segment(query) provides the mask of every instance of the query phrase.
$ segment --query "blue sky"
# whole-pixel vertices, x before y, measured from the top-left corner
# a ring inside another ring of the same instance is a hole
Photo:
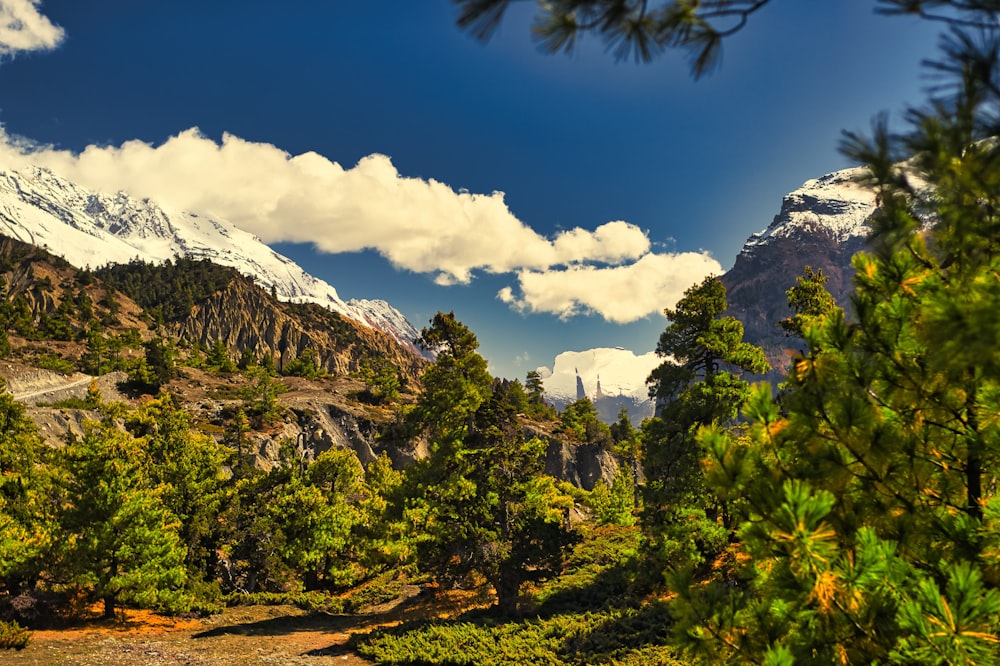
[[[476,332],[493,373],[517,378],[563,351],[623,346],[640,354],[652,350],[666,322],[658,313],[705,272],[729,269],[746,237],[768,225],[785,193],[814,177],[848,165],[836,150],[841,130],[865,130],[877,111],[897,112],[924,99],[921,59],[934,56],[937,27],[914,19],[875,16],[873,0],[775,0],[726,44],[721,69],[699,81],[692,80],[682,54],[668,52],[651,65],[615,63],[592,37],[571,57],[538,54],[529,37],[531,2],[511,13],[495,39],[484,45],[454,27],[455,10],[448,0],[392,0],[383,2],[222,0],[0,0],[0,117],[5,141],[81,157],[76,175],[103,170],[86,185],[127,189],[189,207],[207,207],[256,233],[349,298],[385,298],[420,328],[437,310],[452,311]]]

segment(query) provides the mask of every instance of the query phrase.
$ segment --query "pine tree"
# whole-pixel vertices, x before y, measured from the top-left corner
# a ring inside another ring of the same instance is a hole
[[[761,349],[743,341],[743,325],[735,318],[721,316],[726,308],[725,288],[717,278],[709,277],[702,282],[689,288],[674,309],[666,309],[665,314],[671,323],[661,335],[656,350],[658,355],[670,357],[652,372],[649,378],[651,396],[657,399],[657,417],[646,422],[642,432],[643,466],[646,482],[643,507],[643,522],[655,552],[672,566],[697,563],[704,557],[713,555],[724,545],[729,524],[727,504],[705,486],[701,466],[703,451],[696,437],[699,428],[717,423],[726,426],[733,423],[739,407],[749,394],[749,384],[735,372],[763,373],[769,368]]]
[[[45,465],[46,449],[33,422],[26,416],[24,407],[5,391],[0,393],[0,595],[13,594],[34,583],[45,566],[46,556],[52,544],[54,530],[51,521],[51,507],[48,501],[47,486],[49,475]]]
[[[134,437],[143,438],[149,463],[148,472],[150,485],[160,489],[159,496],[163,504],[179,521],[178,533],[186,553],[185,561],[188,579],[213,579],[216,545],[215,522],[224,494],[221,466],[225,457],[223,449],[211,438],[193,430],[190,418],[174,396],[166,395],[146,403],[124,418],[125,427]]]
[[[186,578],[184,563],[186,552],[179,533],[181,526],[179,520],[163,503],[165,487],[154,483],[149,474],[149,462],[143,442],[109,424],[90,423],[83,437],[62,450],[60,458],[63,473],[60,527],[64,537],[61,567],[72,580],[104,601],[104,615],[110,619],[121,602],[182,612],[190,607],[191,597],[183,591]]]
[[[800,321],[808,349],[793,365],[778,407],[765,389],[758,390],[745,411],[754,422],[749,439],[735,439],[718,430],[707,431],[701,440],[709,454],[708,480],[718,493],[743,497],[741,539],[748,565],[733,572],[738,585],[681,588],[679,632],[712,657],[747,662],[837,661],[844,663],[996,663],[1000,658],[999,576],[1000,502],[995,493],[1000,447],[1000,366],[997,354],[1000,257],[996,250],[1000,217],[1000,156],[993,113],[998,101],[998,46],[956,33],[945,42],[945,60],[936,70],[952,76],[953,86],[927,110],[912,112],[913,131],[897,148],[913,157],[902,165],[884,125],[877,125],[873,140],[850,137],[848,151],[868,164],[881,206],[873,221],[874,236],[869,250],[855,257],[856,279],[851,320],[835,308]]]
[[[437,360],[424,372],[424,390],[413,413],[419,426],[431,437],[431,455],[408,469],[409,496],[404,515],[413,527],[418,564],[447,585],[474,571],[483,575],[495,587],[500,613],[515,614],[521,585],[530,578],[546,574],[561,561],[561,553],[570,540],[564,525],[572,500],[557,489],[553,479],[543,474],[545,444],[537,439],[526,440],[513,407],[491,392],[492,383],[483,358],[475,351],[478,346],[475,335],[451,315],[438,314],[422,335],[423,344],[438,351]]]

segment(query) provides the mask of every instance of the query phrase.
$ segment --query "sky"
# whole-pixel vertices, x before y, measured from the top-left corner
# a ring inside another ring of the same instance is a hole
[[[322,1],[318,0],[0,0],[0,170],[26,157],[90,188],[130,193],[231,220],[336,287],[342,298],[385,298],[420,329],[438,311],[451,311],[476,334],[494,375],[523,378],[528,370],[551,366],[559,352],[622,347],[640,356],[652,351],[667,322],[662,315],[694,283],[730,268],[747,236],[769,225],[784,195],[808,180],[850,165],[836,150],[843,130],[865,131],[878,111],[900,116],[907,106],[923,103],[928,83],[920,60],[934,57],[939,27],[913,18],[876,16],[874,0],[774,0],[725,43],[721,68],[696,82],[682,53],[667,52],[650,65],[617,61],[591,36],[571,56],[541,54],[530,40],[531,2],[517,4],[493,39],[484,44],[455,27],[456,9],[449,0]]]

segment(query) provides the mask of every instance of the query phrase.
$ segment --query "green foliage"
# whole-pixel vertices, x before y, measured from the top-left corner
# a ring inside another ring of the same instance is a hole
[[[263,605],[267,606],[292,605],[304,610],[312,612],[320,612],[332,615],[338,615],[355,611],[357,606],[351,599],[332,595],[319,591],[309,591],[307,592],[257,592],[253,593],[235,592],[223,596],[223,601],[226,606],[240,606]]]
[[[127,264],[111,265],[99,269],[94,272],[109,288],[105,299],[112,299],[115,291],[122,292],[142,307],[155,322],[176,321],[188,315],[195,304],[224,289],[239,275],[235,269],[219,266],[207,260],[197,260],[179,257],[156,265],[134,260]],[[114,313],[109,301],[109,312]]]
[[[323,369],[319,356],[315,350],[311,348],[306,348],[294,359],[285,364],[282,370],[282,374],[289,376],[295,376],[313,379],[324,376],[328,373]]]
[[[613,443],[610,428],[601,421],[596,408],[589,398],[583,397],[567,405],[560,416],[560,429],[574,441],[607,449],[612,448]]]
[[[285,384],[277,380],[263,366],[249,369],[245,374],[251,382],[241,391],[244,412],[253,420],[258,427],[271,424],[279,420],[283,411],[277,399],[279,395],[288,391],[289,387]]]
[[[379,404],[396,402],[399,398],[399,392],[405,382],[400,369],[384,358],[363,359],[358,373],[366,385],[367,398],[372,403]]]
[[[14,592],[34,582],[44,566],[44,559],[52,541],[51,507],[48,495],[48,475],[44,465],[47,452],[34,424],[26,415],[23,405],[16,402],[10,394],[0,391],[0,594]]]
[[[739,585],[684,586],[677,605],[679,638],[709,659],[781,663],[808,661],[852,663],[996,663],[1000,658],[997,467],[1000,451],[996,415],[1000,409],[1000,368],[996,351],[999,260],[995,248],[1000,198],[1000,151],[995,136],[997,45],[956,33],[944,42],[945,58],[936,71],[952,77],[948,95],[910,116],[914,129],[897,147],[912,158],[902,166],[885,126],[877,123],[873,140],[849,136],[848,153],[866,162],[882,207],[873,218],[874,235],[868,252],[857,255],[853,319],[826,303],[799,320],[808,350],[794,363],[777,405],[766,388],[758,388],[744,409],[753,424],[746,438],[714,428],[702,432],[709,482],[720,495],[743,498],[736,505],[745,560],[730,572]]]
[[[553,479],[542,474],[546,444],[536,439],[526,441],[512,406],[491,392],[492,382],[486,370],[486,362],[476,351],[476,337],[451,315],[437,314],[430,329],[423,329],[423,345],[438,351],[437,361],[424,372],[424,390],[413,413],[415,422],[431,435],[431,457],[412,466],[408,473],[409,497],[405,502],[405,516],[414,530],[418,564],[447,584],[474,572],[484,575],[495,588],[501,613],[514,614],[522,582],[534,577],[544,576],[559,564],[561,553],[571,537],[564,527],[572,499],[560,492]]]
[[[206,367],[217,372],[230,373],[237,371],[237,366],[229,355],[229,351],[225,344],[221,339],[217,339],[209,350],[206,356],[205,363]]]
[[[796,285],[786,291],[789,306],[793,311],[793,315],[778,323],[789,335],[804,337],[806,330],[823,317],[828,315],[837,309],[836,302],[824,286],[828,278],[823,274],[822,270],[814,271],[811,266],[806,266],[803,275],[797,278]]]
[[[221,466],[226,454],[212,438],[192,430],[189,416],[174,397],[168,395],[145,403],[135,411],[125,416],[124,423],[126,430],[134,436],[143,439],[149,463],[148,474],[151,485],[160,489],[159,498],[163,505],[179,522],[178,535],[185,549],[185,563],[189,580],[207,576],[215,564],[216,537],[214,526],[223,497],[223,481]]]
[[[619,468],[610,487],[602,480],[598,481],[587,500],[596,520],[599,525],[612,525],[631,526],[636,523],[635,485],[631,474],[623,468]]]
[[[539,614],[582,612],[608,607],[639,605],[639,598],[633,589],[640,559],[641,531],[636,527],[609,524],[601,526],[581,528],[581,539],[569,550],[561,574],[538,584],[531,597]]]
[[[377,629],[369,634],[353,636],[350,645],[360,654],[380,664],[474,664],[478,666],[515,664],[582,665],[604,663],[637,666],[681,666],[673,649],[662,644],[669,618],[663,605],[640,608],[616,608],[600,611],[550,616],[514,622],[490,620],[403,624],[399,627]]]
[[[524,387],[530,402],[537,404],[543,402],[544,396],[544,389],[543,380],[540,373],[536,370],[532,370],[527,373]]]
[[[572,52],[581,33],[595,33],[616,57],[623,60],[633,57],[636,61],[649,62],[667,48],[677,48],[689,53],[693,75],[700,76],[715,68],[721,57],[723,39],[741,29],[750,16],[768,4],[769,0],[721,0],[710,3],[692,2],[688,0],[662,0],[658,2],[625,3],[618,0],[592,0],[585,2],[566,0],[543,2],[539,0],[531,33],[542,50],[552,53]],[[455,0],[460,8],[458,25],[468,29],[477,37],[485,40],[495,31],[509,5],[507,0]]]
[[[153,394],[158,393],[164,384],[177,376],[177,351],[172,341],[161,338],[156,338],[143,343],[144,353],[144,358],[134,360],[127,365],[128,381],[135,389]]]
[[[8,622],[0,620],[0,649],[9,649],[20,650],[25,648],[29,643],[31,638],[31,634],[27,629],[22,627],[16,622]]]
[[[331,449],[319,455],[313,463],[303,469],[293,459],[267,473],[244,477],[237,482],[234,495],[223,517],[230,529],[225,549],[231,587],[252,592],[259,590],[273,592],[292,589],[323,590],[340,589],[358,581],[364,572],[358,563],[365,559],[362,552],[369,541],[362,537],[365,525],[373,514],[368,512],[366,502],[368,491],[364,483],[364,473],[355,454],[351,450]]]
[[[461,439],[469,429],[471,417],[490,393],[492,379],[488,373],[486,360],[475,351],[478,347],[476,336],[466,327],[456,320],[454,313],[445,314],[438,312],[432,320],[432,327],[423,329],[420,343],[425,349],[437,352],[437,360],[425,370],[422,376],[424,389],[413,416],[427,428],[433,442],[439,445],[446,445],[449,440]]]
[[[61,485],[60,529],[67,538],[61,544],[62,556],[60,566],[71,580],[104,600],[105,616],[112,617],[118,604],[124,602],[178,612],[190,608],[191,597],[184,593],[186,548],[182,542],[178,518],[164,505],[163,498],[167,488],[155,482],[149,472],[150,462],[144,448],[145,442],[119,430],[112,425],[91,423],[87,427],[83,438],[70,444],[59,453],[63,473]]]
[[[652,372],[648,380],[658,403],[658,417],[644,422],[641,438],[646,485],[644,491],[643,519],[654,553],[672,566],[685,567],[718,554],[726,543],[730,511],[727,501],[705,485],[701,463],[704,452],[696,437],[699,428],[713,424],[732,425],[739,407],[749,394],[749,384],[735,372],[764,373],[769,367],[760,349],[742,340],[743,327],[735,318],[722,315],[726,308],[725,288],[718,279],[711,277],[688,289],[674,310],[668,309],[664,313],[671,323],[660,337],[656,350],[659,355],[671,357]]]
[[[35,360],[35,364],[39,367],[68,375],[72,374],[75,370],[73,363],[53,353],[44,353]]]

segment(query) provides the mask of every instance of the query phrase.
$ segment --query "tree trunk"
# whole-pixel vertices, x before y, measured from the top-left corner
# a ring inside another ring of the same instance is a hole
[[[981,521],[983,517],[982,504],[983,494],[982,487],[983,463],[981,452],[983,448],[976,411],[977,394],[975,380],[975,375],[973,370],[971,383],[972,387],[968,394],[966,408],[968,423],[968,428],[971,432],[969,439],[965,472],[966,476],[967,496],[967,511],[970,516]]]
[[[104,607],[104,611],[103,615],[104,619],[115,619],[115,599],[113,595],[106,595],[103,597]]]
[[[497,579],[493,584],[497,595],[497,605],[500,615],[506,617],[513,617],[517,615],[518,609],[518,601],[521,579],[519,563],[502,563],[499,568]]]

